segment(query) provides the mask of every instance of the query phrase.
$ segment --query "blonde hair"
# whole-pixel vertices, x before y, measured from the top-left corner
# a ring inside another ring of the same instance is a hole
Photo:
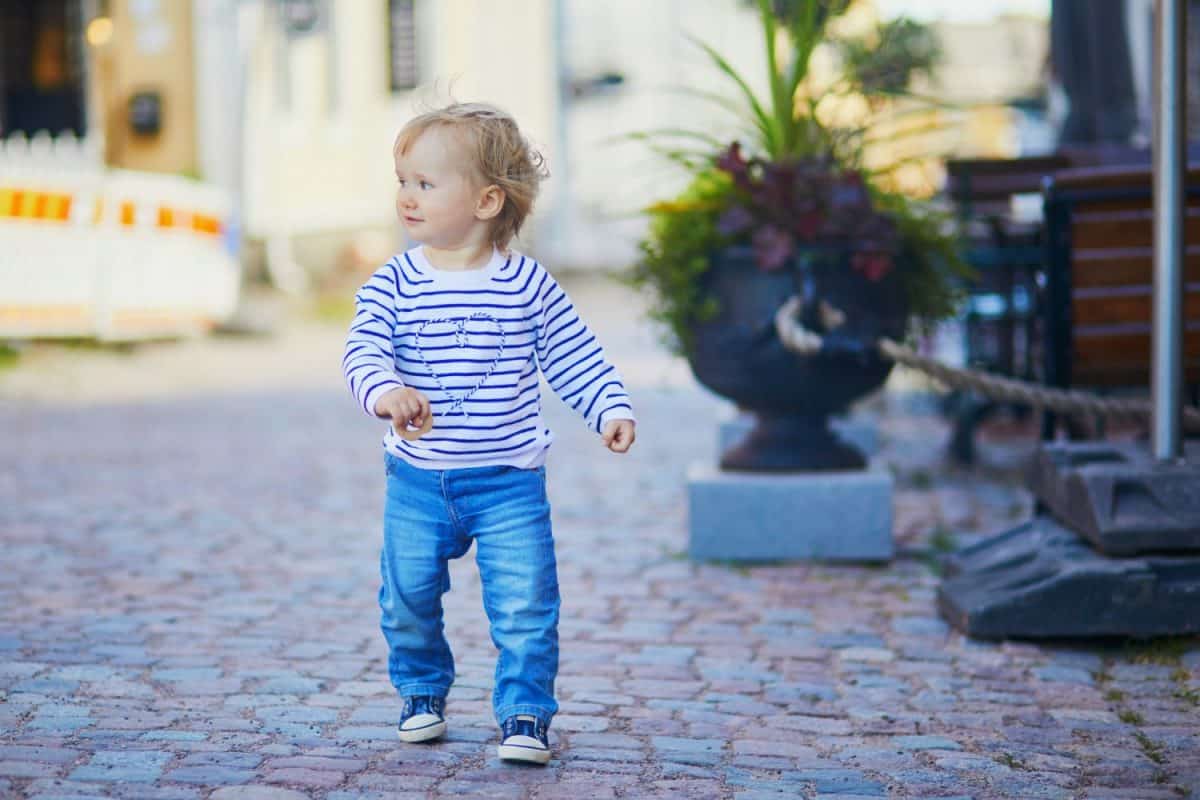
[[[522,135],[513,117],[497,107],[482,103],[455,103],[417,115],[404,125],[397,135],[393,149],[393,156],[403,155],[423,133],[434,128],[447,128],[458,136],[468,152],[470,177],[480,180],[483,186],[495,185],[504,192],[504,201],[500,213],[492,220],[491,233],[492,243],[503,249],[517,235],[532,209],[541,181],[548,176],[544,158]]]

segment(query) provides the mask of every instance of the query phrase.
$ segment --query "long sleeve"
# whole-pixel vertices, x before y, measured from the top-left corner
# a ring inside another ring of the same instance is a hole
[[[348,333],[342,364],[343,371],[351,392],[367,415],[375,417],[375,403],[384,393],[405,386],[396,374],[393,337],[396,320],[395,303],[399,280],[395,266],[390,262],[379,270],[360,288],[355,298],[356,312]]]
[[[599,434],[608,421],[618,419],[635,420],[629,396],[615,367],[607,361],[603,349],[591,331],[578,315],[568,296],[548,272],[538,289],[541,309],[537,342],[537,354],[540,366],[549,384],[560,398],[582,416],[590,428]]]

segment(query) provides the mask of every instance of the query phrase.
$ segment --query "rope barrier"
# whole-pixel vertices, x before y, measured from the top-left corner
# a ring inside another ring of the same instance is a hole
[[[883,357],[925,373],[953,388],[972,390],[996,400],[1016,402],[1060,413],[1080,413],[1117,419],[1148,419],[1154,408],[1150,402],[1142,400],[1107,398],[1076,390],[1056,389],[1015,379],[993,375],[979,370],[952,367],[922,355],[888,338],[880,338],[874,346]],[[800,298],[792,296],[775,314],[775,330],[786,348],[800,355],[815,355],[823,349],[825,342],[823,337],[803,327],[797,319],[801,306]],[[1200,407],[1186,406],[1182,410],[1184,427],[1200,431]]]

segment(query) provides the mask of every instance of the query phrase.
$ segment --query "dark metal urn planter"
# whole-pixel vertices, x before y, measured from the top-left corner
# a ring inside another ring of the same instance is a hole
[[[869,351],[859,355],[836,351],[803,358],[785,348],[774,331],[774,314],[790,296],[799,295],[804,302],[803,323],[808,329],[827,334],[820,311],[822,301],[845,314],[845,323],[835,332],[848,341],[873,342],[881,336],[899,339],[905,332],[907,305],[895,270],[873,282],[851,267],[852,251],[844,248],[809,248],[798,253],[789,267],[769,272],[758,268],[750,247],[733,247],[715,253],[704,287],[716,297],[721,307],[717,317],[694,326],[688,357],[695,376],[705,386],[753,414],[757,423],[751,431],[722,455],[719,466],[725,470],[789,472],[864,469],[866,456],[829,429],[829,416],[845,411],[851,403],[881,386],[893,365]]]

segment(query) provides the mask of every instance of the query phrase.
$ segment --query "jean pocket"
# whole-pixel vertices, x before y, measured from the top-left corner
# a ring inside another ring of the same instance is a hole
[[[400,473],[403,466],[403,462],[399,458],[386,451],[384,455],[385,467],[385,475],[388,477],[400,477]]]

